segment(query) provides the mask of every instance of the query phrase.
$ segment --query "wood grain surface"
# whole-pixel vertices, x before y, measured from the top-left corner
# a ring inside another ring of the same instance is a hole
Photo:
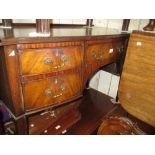
[[[131,114],[149,124],[155,127],[155,43],[154,45],[155,40],[155,36],[148,35],[148,33],[133,33],[130,39],[124,66],[120,84],[119,91],[119,99],[123,107]]]

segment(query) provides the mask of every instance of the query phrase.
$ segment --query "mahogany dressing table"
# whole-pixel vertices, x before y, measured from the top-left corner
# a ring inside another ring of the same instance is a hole
[[[82,106],[84,92],[88,82],[95,73],[102,67],[113,63],[117,63],[119,67],[118,69],[120,74],[124,58],[129,36],[129,33],[123,33],[115,29],[95,28],[88,28],[77,28],[55,29],[57,28],[50,29],[50,37],[30,37],[29,33],[36,32],[36,28],[28,28],[0,29],[0,100],[2,100],[12,119],[11,127],[6,126],[6,130],[9,128],[13,134],[65,134],[69,128],[70,128],[80,120],[82,116],[79,110],[79,105]],[[107,104],[108,113],[113,107]],[[92,129],[88,134],[92,133],[96,129]]]

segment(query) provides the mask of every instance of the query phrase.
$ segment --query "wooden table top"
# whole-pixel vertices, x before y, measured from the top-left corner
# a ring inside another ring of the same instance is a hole
[[[67,41],[86,40],[95,39],[99,39],[104,37],[109,38],[109,37],[112,38],[123,36],[125,37],[129,35],[129,33],[127,32],[123,32],[119,30],[115,29],[106,28],[94,27],[90,28],[86,27],[80,28],[51,28],[50,31],[50,35],[47,37],[30,37],[30,33],[31,34],[36,32],[36,28],[1,28],[0,26],[0,44],[3,45],[7,44],[24,43],[46,42],[52,42]]]

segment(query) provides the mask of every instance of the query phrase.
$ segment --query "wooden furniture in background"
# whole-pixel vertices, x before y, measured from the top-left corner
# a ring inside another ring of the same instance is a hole
[[[130,19],[124,19],[123,21],[122,30],[124,31],[128,31],[128,28],[130,23]]]
[[[154,31],[155,27],[155,19],[149,19],[149,23],[142,29],[145,31]]]
[[[131,36],[129,41],[127,53],[120,82],[119,91],[118,90],[119,95],[119,99],[124,109],[139,119],[155,127],[155,73],[155,43],[154,45],[155,40],[155,36],[153,33],[141,32],[135,31]]]
[[[28,27],[26,28],[31,27],[36,27],[36,25],[39,20],[42,21],[46,20],[46,21],[48,20],[50,24],[50,27],[57,28],[63,28],[61,27],[70,28],[79,28],[87,26],[93,26],[93,20],[91,19],[87,19],[85,24],[56,24],[52,22],[52,19],[36,19],[36,23],[15,23],[11,20],[13,19],[2,19],[2,23],[0,23],[0,25],[2,25],[6,26],[6,22],[8,27],[8,23],[10,27],[11,26],[15,28],[23,28]]]

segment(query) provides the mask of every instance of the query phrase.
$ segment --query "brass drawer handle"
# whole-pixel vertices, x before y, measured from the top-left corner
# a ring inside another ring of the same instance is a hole
[[[61,90],[59,91],[64,91],[66,89],[65,85],[61,85],[59,89]]]
[[[44,64],[49,65],[51,65],[53,63],[51,58],[50,57],[46,57],[44,60]]]
[[[60,59],[61,59],[62,62],[67,62],[69,59],[70,58],[66,55],[62,55]]]
[[[97,56],[96,51],[92,51],[92,56],[96,59]]]
[[[55,112],[56,111],[51,111],[50,117],[51,116],[52,117],[56,117]]]
[[[66,134],[67,132],[67,130],[63,130],[62,133],[62,134]]]
[[[65,66],[64,62],[63,64],[56,66],[52,67],[55,69],[59,69],[64,67]]]
[[[52,94],[52,90],[50,89],[46,89],[45,91],[45,95],[48,96],[50,96]]]
[[[103,58],[103,53],[102,49],[99,50],[99,54],[98,57],[96,51],[94,51],[92,52],[92,56],[95,58],[93,59],[100,60]]]
[[[56,131],[57,130],[61,128],[61,125],[56,125],[58,126],[55,126]]]
[[[60,94],[53,96],[53,98],[57,98],[63,95],[61,92]]]
[[[123,52],[124,48],[123,46],[118,48],[117,47],[117,51],[120,53]]]

